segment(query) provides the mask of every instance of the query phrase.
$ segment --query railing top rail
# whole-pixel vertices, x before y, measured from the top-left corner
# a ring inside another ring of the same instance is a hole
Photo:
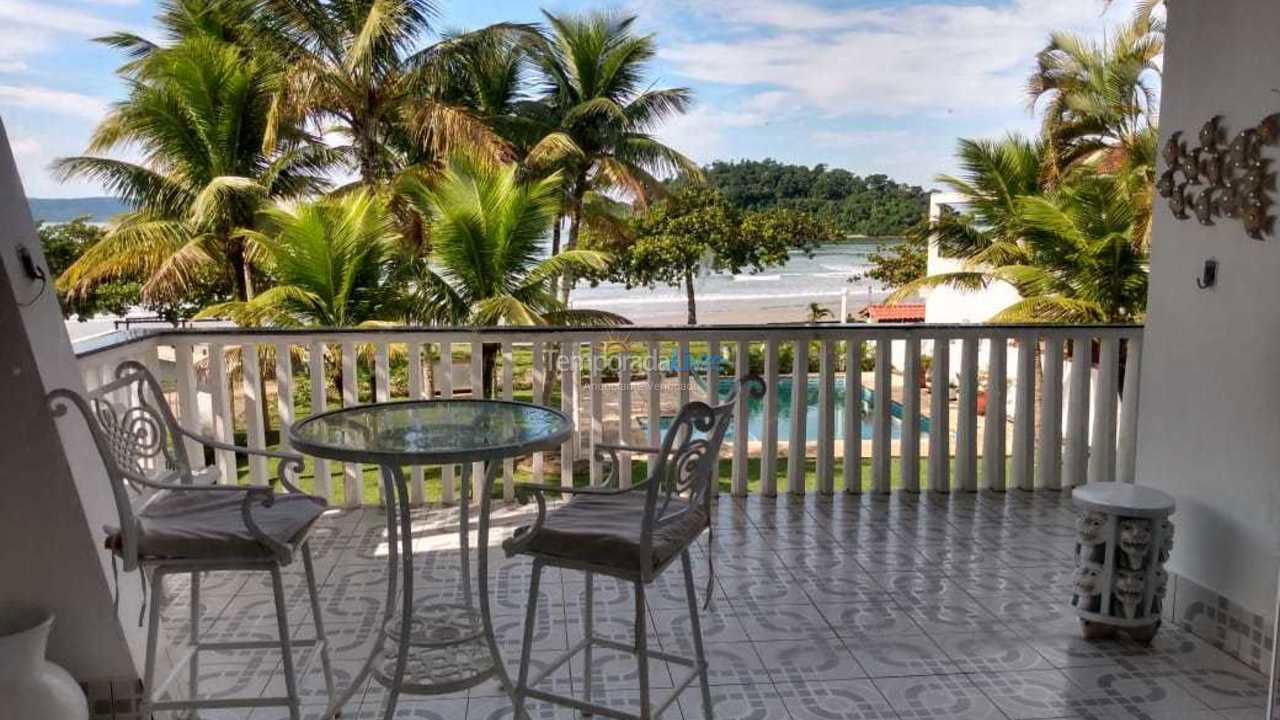
[[[1030,332],[1064,335],[1086,332],[1096,337],[1125,336],[1144,327],[1136,324],[1067,325],[1053,324],[942,324],[920,323],[824,324],[795,324],[721,325],[688,326],[684,325],[632,325],[594,328],[550,326],[447,327],[409,326],[379,328],[251,328],[229,327],[203,328],[161,328],[120,331],[97,336],[74,344],[76,355],[82,358],[144,341],[229,342],[287,342],[292,338],[335,342],[361,342],[390,338],[392,342],[412,340],[458,342],[494,337],[493,341],[528,342],[552,336],[566,340],[607,338],[615,341],[678,338],[692,339],[745,340],[776,338],[821,340],[833,337],[891,335],[896,339],[918,336],[948,338],[1004,336],[1014,337]]]

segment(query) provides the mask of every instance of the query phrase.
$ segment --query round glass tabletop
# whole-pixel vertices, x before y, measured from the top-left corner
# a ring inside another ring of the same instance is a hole
[[[489,400],[448,399],[444,400],[399,401],[357,406],[317,414],[292,425],[288,434],[292,445],[299,452],[326,459],[393,465],[429,465],[502,459],[556,448],[568,438],[573,426],[563,413],[546,407],[517,402]]]

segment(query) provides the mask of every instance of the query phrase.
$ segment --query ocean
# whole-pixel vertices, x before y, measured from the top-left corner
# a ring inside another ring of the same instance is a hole
[[[851,314],[889,294],[887,290],[864,275],[869,268],[867,256],[882,244],[893,244],[897,239],[871,239],[821,247],[811,257],[795,252],[786,264],[753,274],[708,273],[695,280],[695,297],[699,324],[720,323],[798,322],[807,318],[809,304],[817,302],[838,317],[842,294],[849,292],[848,308]],[[624,315],[637,324],[650,325],[685,324],[687,317],[684,287],[629,288],[617,283],[606,283],[595,287],[580,283],[572,293],[571,303],[574,307],[606,310]]]

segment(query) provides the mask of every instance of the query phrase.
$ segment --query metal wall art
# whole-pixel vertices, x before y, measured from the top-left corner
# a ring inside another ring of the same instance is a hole
[[[1167,167],[1156,183],[1157,192],[1166,199],[1174,216],[1182,220],[1189,219],[1189,210],[1204,225],[1214,225],[1214,218],[1240,219],[1250,237],[1261,241],[1273,232],[1274,218],[1270,213],[1275,186],[1275,175],[1269,172],[1270,161],[1262,156],[1262,148],[1280,142],[1280,114],[1272,114],[1255,127],[1240,130],[1227,144],[1221,116],[1216,116],[1204,124],[1199,133],[1199,147],[1188,148],[1181,131],[1173,133],[1167,141],[1162,154]]]

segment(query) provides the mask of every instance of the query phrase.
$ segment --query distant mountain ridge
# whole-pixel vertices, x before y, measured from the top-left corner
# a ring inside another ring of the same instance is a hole
[[[120,199],[112,197],[84,197],[82,198],[29,198],[29,205],[34,219],[38,222],[68,222],[74,219],[87,216],[91,222],[103,223],[120,214],[129,211],[129,206]]]

